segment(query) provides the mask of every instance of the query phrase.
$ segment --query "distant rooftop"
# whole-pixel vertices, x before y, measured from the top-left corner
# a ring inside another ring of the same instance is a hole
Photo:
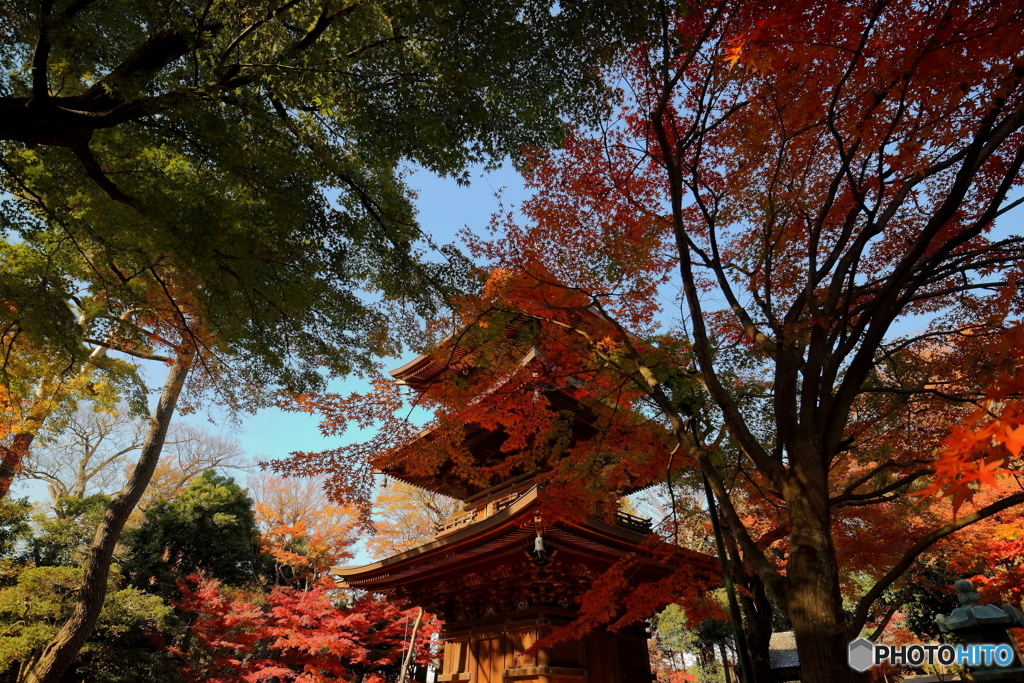
[[[798,672],[800,663],[793,631],[773,633],[770,640],[769,649],[770,667],[774,673],[789,672],[796,672],[797,678],[777,677],[772,680],[798,680]]]

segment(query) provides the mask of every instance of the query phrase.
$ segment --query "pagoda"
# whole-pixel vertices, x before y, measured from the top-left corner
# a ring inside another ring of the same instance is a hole
[[[404,607],[421,607],[442,620],[443,662],[435,680],[480,683],[650,683],[653,679],[648,651],[646,623],[639,622],[614,631],[599,628],[578,639],[547,644],[541,639],[578,618],[579,599],[597,577],[619,560],[634,560],[629,577],[630,586],[662,579],[684,564],[709,584],[717,584],[718,563],[715,558],[680,548],[652,555],[649,549],[657,543],[648,521],[599,503],[571,521],[546,522],[539,516],[546,466],[512,470],[484,481],[463,476],[460,469],[446,462],[427,474],[409,465],[409,455],[432,436],[427,431],[411,443],[373,458],[374,470],[386,476],[463,502],[462,512],[443,523],[429,543],[365,566],[334,567],[333,572],[346,587],[377,593]],[[390,373],[400,383],[419,393],[449,377],[451,359],[473,355],[458,347],[441,361],[429,353]],[[506,435],[469,422],[462,427],[463,446],[476,462],[487,465],[508,456],[500,447]],[[589,439],[594,432],[588,410],[559,388],[541,385],[536,389],[548,399],[536,408],[573,412],[572,439]],[[534,347],[519,364],[522,368],[541,361],[544,355]],[[484,392],[482,400],[494,400]]]

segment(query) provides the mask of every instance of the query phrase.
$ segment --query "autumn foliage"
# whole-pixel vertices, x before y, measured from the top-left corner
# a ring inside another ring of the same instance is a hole
[[[374,558],[388,557],[422,545],[432,540],[441,524],[457,514],[463,506],[456,500],[394,480],[382,487],[374,501],[374,535],[367,540],[367,549]]]
[[[337,495],[360,498],[368,461],[389,449],[426,475],[445,466],[482,482],[544,464],[548,514],[570,516],[587,504],[657,480],[692,490],[705,475],[718,501],[750,624],[770,625],[769,595],[792,619],[806,681],[849,681],[844,646],[868,626],[885,627],[887,608],[880,602],[928,552],[939,553],[954,533],[1024,502],[1011,477],[1020,470],[1020,327],[1024,301],[1017,287],[1024,241],[1002,225],[1017,206],[1024,152],[1024,9],[1011,3],[829,2],[779,5],[724,0],[664,14],[614,75],[624,87],[614,119],[599,130],[572,129],[561,150],[531,150],[525,180],[534,194],[520,209],[496,215],[489,235],[466,235],[475,258],[487,264],[479,294],[461,301],[455,319],[439,325],[431,377],[422,381],[414,402],[434,419],[423,436],[396,388],[381,380],[372,396],[306,398],[303,407],[324,413],[328,434],[349,423],[382,427],[368,444],[296,457],[284,469],[331,474]],[[461,445],[474,428],[502,435],[501,458],[475,463]]]
[[[990,381],[982,388],[975,408],[958,424],[952,424],[942,442],[935,466],[936,472],[935,482],[922,495],[941,490],[952,493],[955,510],[963,499],[971,499],[978,486],[995,486],[997,474],[1024,471],[1024,375],[1024,325],[1016,323],[992,341],[982,340],[979,356],[992,368],[986,374]]]
[[[376,683],[392,680],[409,645],[409,635],[417,610],[403,611],[370,595],[362,595],[346,608],[336,602],[342,597],[322,582],[309,591],[279,586],[265,596],[224,589],[218,582],[194,578],[181,586],[184,597],[177,607],[190,617],[189,634],[193,640],[189,651],[177,651],[182,657],[181,672],[184,680],[193,683],[269,683],[273,681],[292,681],[296,683],[325,683],[329,681],[360,681]],[[436,622],[427,619],[420,628],[413,643],[415,664],[426,665],[430,660],[429,641],[438,628]]]
[[[352,557],[351,546],[357,541],[356,528],[358,516],[354,508],[334,503],[327,498],[319,480],[287,479],[277,476],[263,475],[250,481],[250,489],[254,499],[254,514],[260,533],[260,550],[270,558],[274,568],[275,581],[283,585],[310,588],[329,573],[330,567]]]

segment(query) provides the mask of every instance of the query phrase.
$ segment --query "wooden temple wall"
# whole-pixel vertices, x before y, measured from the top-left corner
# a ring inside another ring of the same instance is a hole
[[[467,681],[474,683],[650,683],[654,678],[651,673],[645,627],[637,625],[614,633],[601,631],[590,634],[580,641],[566,642],[528,654],[529,649],[552,628],[552,621],[540,617],[529,623],[493,625],[489,628],[475,624],[470,629],[460,629],[456,623],[445,628],[443,669],[437,679],[441,683]]]

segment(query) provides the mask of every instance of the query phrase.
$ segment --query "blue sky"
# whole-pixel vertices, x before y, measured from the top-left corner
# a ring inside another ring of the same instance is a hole
[[[408,180],[409,184],[419,194],[416,203],[422,228],[440,245],[457,241],[457,232],[465,226],[478,231],[484,230],[491,216],[500,206],[496,194],[500,192],[506,208],[520,203],[526,196],[521,177],[510,165],[488,172],[478,169],[473,172],[469,186],[460,186],[453,179],[440,178],[423,170],[413,173]],[[343,444],[338,438],[325,438],[320,435],[317,416],[286,412],[272,408],[252,414],[237,415],[237,420],[230,424],[219,411],[201,412],[186,416],[176,415],[173,420],[190,422],[216,433],[222,433],[237,437],[254,462],[282,458],[292,451],[318,451]],[[160,363],[143,362],[143,372],[153,392],[149,402],[154,406],[167,369]],[[28,495],[33,500],[47,500],[45,483],[21,479],[15,485],[15,495]],[[366,390],[365,381],[354,379],[332,381],[331,390],[340,393]],[[413,358],[415,354],[409,353],[405,357],[385,360],[386,368],[399,367]],[[350,443],[360,440],[360,432],[354,429],[343,437]],[[239,473],[238,479],[243,483],[246,478],[245,473]]]
[[[481,232],[499,205],[495,194],[501,192],[505,206],[518,205],[526,196],[521,177],[513,168],[506,166],[492,172],[474,171],[469,187],[459,186],[454,180],[441,178],[421,170],[411,175],[408,184],[418,192],[417,206],[422,227],[438,245],[457,241],[456,233],[465,226]],[[253,415],[242,415],[240,424],[235,430],[225,424],[224,429],[240,439],[244,448],[258,460],[278,459],[295,450],[314,451],[334,447],[341,443],[337,438],[325,439],[319,434],[317,416],[289,413],[275,409],[264,409]],[[363,390],[366,385],[360,379],[332,382],[331,390],[343,393]],[[209,424],[207,415],[198,414],[184,419],[203,424],[210,430],[219,431],[221,427]],[[409,354],[401,359],[386,359],[387,367],[398,367],[415,357]],[[359,432],[354,431],[344,436],[353,442],[359,438]]]
[[[440,178],[425,171],[414,172],[409,179],[409,184],[418,194],[416,204],[421,225],[439,245],[458,241],[457,234],[465,226],[475,231],[484,231],[492,214],[499,209],[498,193],[506,209],[517,207],[528,195],[520,175],[507,165],[485,174],[480,168],[473,172],[470,186],[461,186],[451,179]],[[253,414],[241,414],[236,424],[218,424],[223,415],[199,413],[187,416],[176,416],[175,420],[186,420],[216,432],[225,432],[239,439],[252,458],[261,461],[286,457],[292,451],[318,451],[361,440],[361,432],[352,430],[343,437],[324,438],[319,433],[317,416],[286,412],[271,408]],[[340,393],[365,390],[367,386],[363,380],[354,378],[332,382],[331,390]],[[894,332],[909,333],[927,324],[929,315],[900,321]],[[160,389],[166,369],[161,365],[151,369],[150,386]],[[404,357],[384,360],[387,368],[399,367],[413,358],[415,354],[409,353]],[[1019,221],[1012,218],[1001,221],[998,232],[1009,232],[1008,228],[1019,228]],[[33,491],[30,495],[42,497],[46,494]],[[22,488],[35,488],[28,482],[24,482]],[[666,300],[665,304],[671,311],[673,303]]]

